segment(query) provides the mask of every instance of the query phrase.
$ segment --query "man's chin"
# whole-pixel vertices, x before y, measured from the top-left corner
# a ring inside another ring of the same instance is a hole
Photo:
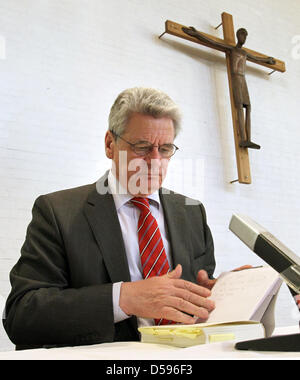
[[[148,188],[151,189],[151,193],[155,192],[156,191],[160,188],[162,184],[162,180],[161,176],[148,176]]]
[[[144,197],[152,194],[157,191],[161,187],[162,183],[162,177],[158,175],[156,176],[151,175],[147,175],[147,176],[140,177],[140,180],[138,184],[131,189],[129,185],[129,192],[133,195],[138,196],[142,196]]]

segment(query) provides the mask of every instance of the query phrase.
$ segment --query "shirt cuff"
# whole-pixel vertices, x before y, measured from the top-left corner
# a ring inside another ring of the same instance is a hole
[[[122,321],[130,317],[125,313],[124,312],[119,305],[120,293],[122,282],[117,282],[119,283],[113,283],[113,309],[114,319],[114,323],[117,323]]]

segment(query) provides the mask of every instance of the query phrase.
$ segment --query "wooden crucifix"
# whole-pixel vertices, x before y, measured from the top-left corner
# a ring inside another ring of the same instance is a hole
[[[224,12],[222,15],[222,22],[219,26],[223,25],[223,30],[224,40],[218,38],[198,31],[192,27],[186,27],[171,21],[166,21],[165,26],[165,31],[160,37],[164,34],[167,33],[226,53],[227,69],[229,84],[234,134],[236,155],[238,174],[238,180],[233,182],[237,182],[247,184],[251,184],[251,178],[248,152],[248,148],[255,149],[260,149],[260,146],[251,141],[251,121],[250,116],[251,106],[245,76],[246,60],[270,68],[274,71],[285,72],[285,63],[279,60],[243,47],[248,33],[243,27],[237,31],[238,42],[236,45],[233,21],[232,15]]]

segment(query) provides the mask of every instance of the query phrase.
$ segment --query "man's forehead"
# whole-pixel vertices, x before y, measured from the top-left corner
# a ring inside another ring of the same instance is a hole
[[[162,133],[155,133],[139,131],[140,132],[130,134],[130,133],[125,136],[131,140],[131,141],[135,143],[140,142],[145,142],[152,143],[155,141],[159,143],[160,144],[169,143],[173,143],[174,138],[174,134],[172,133],[164,133],[163,131],[159,131]]]
[[[130,121],[127,125],[123,134],[127,136],[132,136],[136,138],[142,139],[158,137],[174,137],[174,127],[172,119],[168,118],[146,118],[140,117]]]

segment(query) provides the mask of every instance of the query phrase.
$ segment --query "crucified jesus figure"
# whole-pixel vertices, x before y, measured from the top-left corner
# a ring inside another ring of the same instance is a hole
[[[236,46],[232,46],[227,44],[214,41],[192,27],[188,28],[183,27],[182,31],[187,34],[198,39],[202,42],[207,42],[213,47],[220,47],[227,53],[229,53],[231,74],[232,78],[232,86],[234,101],[237,110],[240,140],[239,145],[240,147],[256,149],[260,149],[260,146],[251,141],[251,121],[250,117],[251,109],[251,105],[246,81],[245,72],[247,57],[254,61],[267,63],[273,65],[276,63],[275,59],[271,57],[267,57],[267,58],[255,56],[249,53],[242,48],[246,40],[248,33],[246,29],[240,28],[236,33],[238,41]],[[244,116],[244,112],[243,108],[245,108],[245,119]]]

